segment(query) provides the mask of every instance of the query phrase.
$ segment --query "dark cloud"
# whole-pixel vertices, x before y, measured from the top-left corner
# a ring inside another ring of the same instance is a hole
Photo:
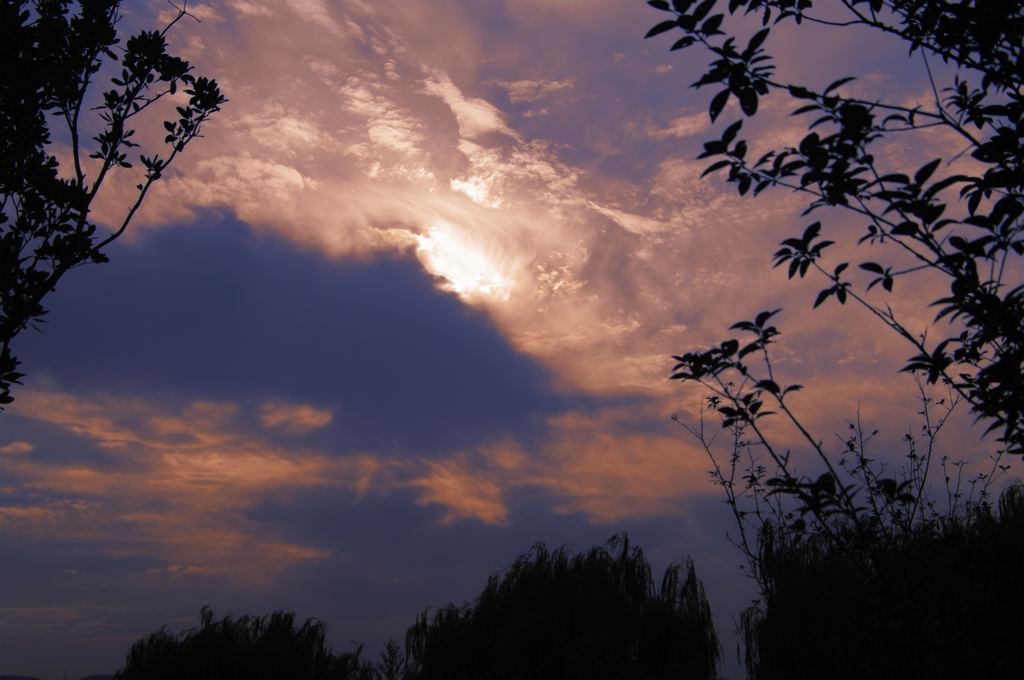
[[[23,333],[18,349],[28,376],[26,387],[49,383],[71,392],[90,393],[98,390],[176,402],[201,399],[228,400],[255,405],[264,400],[308,403],[334,411],[333,421],[314,435],[319,443],[345,449],[408,450],[420,453],[459,447],[509,432],[525,439],[546,415],[589,400],[555,393],[542,366],[512,349],[484,315],[436,288],[415,259],[395,257],[339,262],[294,249],[281,240],[256,234],[230,219],[211,216],[191,226],[164,230],[111,251],[111,263],[71,273],[55,294],[43,334]]]

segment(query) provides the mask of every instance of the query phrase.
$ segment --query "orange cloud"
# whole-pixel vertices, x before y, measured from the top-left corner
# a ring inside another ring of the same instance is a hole
[[[321,548],[292,543],[245,518],[249,510],[269,498],[287,499],[294,492],[315,488],[336,488],[359,498],[369,494],[414,489],[417,504],[441,507],[443,523],[470,520],[501,526],[512,522],[514,496],[520,490],[542,490],[558,512],[578,512],[600,523],[675,513],[687,499],[708,492],[702,459],[688,454],[684,442],[670,433],[642,434],[636,427],[650,428],[649,413],[623,410],[567,414],[551,419],[541,443],[529,450],[510,437],[441,458],[362,453],[332,454],[303,447],[280,448],[243,425],[244,410],[236,403],[198,402],[170,411],[144,400],[102,395],[85,398],[61,392],[25,390],[14,407],[19,416],[46,421],[100,445],[114,458],[115,464],[53,463],[42,457],[6,457],[2,468],[34,500],[2,510],[4,530],[25,530],[46,521],[51,535],[69,534],[96,541],[115,554],[156,556],[165,563],[160,572],[173,575],[219,574],[241,569],[247,578],[260,580],[299,562],[328,556]],[[320,427],[329,419],[329,412],[306,405],[267,402],[256,410],[269,429]],[[258,571],[244,565],[260,555]]]
[[[445,512],[442,521],[449,524],[461,519],[474,519],[488,524],[503,525],[508,524],[508,509],[502,497],[501,486],[484,471],[460,458],[428,463],[425,474],[409,482],[409,486],[420,489],[421,494],[417,502],[421,504],[434,504],[444,506]]]
[[[90,539],[111,554],[144,556],[164,561],[167,575],[232,574],[243,580],[263,581],[298,563],[330,556],[324,549],[289,542],[272,528],[247,519],[247,511],[271,497],[286,497],[296,490],[330,486],[359,496],[377,488],[377,481],[388,477],[383,465],[366,454],[333,455],[292,446],[285,450],[245,430],[238,404],[197,401],[175,412],[136,398],[126,399],[105,395],[84,398],[61,392],[25,390],[13,410],[20,416],[45,421],[100,445],[114,457],[114,464],[54,463],[38,457],[5,457],[0,465],[35,502],[0,508],[0,522],[6,531],[28,531],[43,521],[48,524],[47,535]],[[267,426],[300,433],[325,424],[331,414],[309,405],[264,404],[258,413]]]
[[[293,405],[280,402],[267,402],[260,408],[260,420],[266,428],[277,428],[293,434],[301,434],[324,427],[331,422],[333,415],[329,410],[316,408],[312,406],[304,404]]]
[[[519,490],[540,489],[550,496],[557,512],[582,514],[592,522],[605,524],[625,520],[669,515],[679,512],[687,502],[716,492],[707,476],[708,464],[703,453],[673,433],[651,434],[632,432],[639,423],[636,415],[612,409],[596,413],[572,412],[550,419],[545,439],[535,448],[528,450],[513,439],[503,439],[470,453],[466,452],[429,464],[426,471],[408,484],[421,490],[419,503],[443,506],[445,523],[469,518],[502,526],[510,521],[509,499]]]
[[[34,445],[28,441],[19,440],[0,446],[0,455],[21,455],[29,453],[34,449]]]

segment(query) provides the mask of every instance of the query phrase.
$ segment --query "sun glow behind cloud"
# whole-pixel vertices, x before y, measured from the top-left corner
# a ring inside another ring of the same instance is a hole
[[[445,287],[469,302],[479,297],[506,302],[511,294],[512,282],[506,274],[502,273],[492,258],[478,245],[471,242],[469,238],[447,222],[439,222],[428,229],[426,234],[417,236],[417,253],[429,271],[446,279]]]
[[[485,312],[515,347],[543,362],[561,386],[600,395],[641,394],[659,402],[664,412],[679,388],[666,380],[668,354],[713,341],[739,317],[786,305],[788,328],[810,331],[803,343],[826,361],[810,362],[801,351],[788,348],[779,360],[800,379],[880,344],[870,324],[848,323],[841,339],[803,312],[814,295],[808,288],[774,286],[768,255],[803,202],[782,192],[752,208],[713,179],[699,180],[706,163],[694,160],[704,133],[714,136],[701,106],[681,94],[640,106],[630,96],[665,86],[664,54],[650,55],[648,44],[620,34],[610,2],[575,29],[588,40],[627,41],[632,51],[607,50],[552,59],[514,37],[526,35],[542,44],[544,32],[559,30],[509,4],[510,37],[489,34],[459,2],[381,7],[362,2],[340,4],[292,0],[265,3],[254,13],[250,3],[228,3],[209,15],[223,17],[192,28],[204,45],[223,45],[195,55],[202,68],[216,73],[232,96],[232,109],[183,160],[182,174],[159,185],[142,215],[152,226],[195,217],[200,209],[227,209],[251,225],[338,260],[385,251],[413,252],[442,288]],[[769,97],[751,131],[751,148],[782,143],[800,130],[778,99]],[[577,2],[547,3],[560,21],[576,22]],[[541,122],[521,105],[546,107]],[[642,35],[648,17],[637,14],[637,35]],[[437,41],[439,19],[444,18],[444,41]]]

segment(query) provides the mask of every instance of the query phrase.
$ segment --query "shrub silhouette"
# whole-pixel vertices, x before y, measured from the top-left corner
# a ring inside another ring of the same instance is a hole
[[[716,678],[720,649],[703,589],[690,562],[669,567],[657,592],[654,587],[650,567],[641,550],[630,546],[627,536],[614,537],[605,547],[594,547],[585,553],[571,555],[563,548],[552,551],[538,543],[503,572],[493,575],[473,604],[424,611],[407,633],[406,648],[409,680],[459,680],[531,678],[589,679],[602,678]]]
[[[373,680],[372,666],[360,660],[361,647],[350,653],[334,654],[325,642],[326,625],[312,618],[296,628],[294,614],[278,611],[262,617],[245,616],[235,619],[229,615],[217,620],[210,608],[204,607],[200,614],[200,626],[175,635],[162,629],[137,641],[129,652],[124,667],[115,674],[115,680]]]
[[[740,621],[748,651],[748,669],[753,680],[817,678],[990,679],[1024,677],[1024,651],[1019,642],[1019,611],[1024,598],[1024,488],[1014,485],[1003,493],[997,511],[984,504],[966,519],[920,524],[885,549],[873,553],[853,551],[828,542],[776,530],[766,523],[759,541],[767,584],[762,608],[750,610]]]

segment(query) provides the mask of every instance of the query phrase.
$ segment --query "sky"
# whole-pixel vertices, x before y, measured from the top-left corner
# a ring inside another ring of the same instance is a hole
[[[879,456],[892,455],[915,422],[915,384],[897,372],[911,352],[857,309],[829,304],[812,312],[817,281],[791,282],[769,262],[776,243],[806,226],[799,197],[777,191],[752,202],[715,177],[701,180],[700,145],[741,115],[732,104],[713,127],[705,111],[710,92],[690,89],[707,60],[700,52],[669,53],[667,40],[642,40],[660,14],[641,3],[612,0],[438,0],[380,4],[362,0],[228,0],[188,6],[202,22],[182,21],[171,33],[172,47],[218,81],[230,101],[151,193],[127,235],[109,248],[110,263],[71,271],[52,294],[42,333],[24,332],[15,346],[27,376],[0,422],[0,672],[72,677],[116,670],[132,641],[165,625],[176,631],[195,624],[200,606],[237,614],[286,609],[327,621],[335,648],[400,638],[422,608],[470,600],[491,574],[539,541],[585,549],[625,530],[661,568],[692,555],[726,641],[755,588],[737,569],[742,557],[724,538],[731,522],[702,451],[669,416],[695,420],[702,393],[668,380],[672,355],[719,341],[735,321],[781,306],[777,371],[807,388],[793,399],[802,418],[830,442],[856,413],[879,430]],[[820,87],[851,72],[862,76],[851,88],[906,102],[928,101],[927,80],[901,47],[855,31],[785,31],[775,32],[767,45],[786,78]],[[798,141],[807,122],[789,116],[793,103],[776,95],[744,127],[755,150]],[[959,151],[952,139],[935,135],[886,145],[884,161],[902,167]],[[138,178],[123,170],[106,185],[93,209],[100,224],[118,223]],[[924,280],[892,302],[914,328],[927,328],[940,288]],[[166,3],[126,1],[123,30],[160,25],[169,19]],[[949,450],[987,450],[964,412],[946,434]],[[768,429],[800,459],[806,455],[794,433],[775,422]],[[157,148],[164,131],[155,118],[136,135]],[[829,223],[851,235],[862,226],[837,213]]]

